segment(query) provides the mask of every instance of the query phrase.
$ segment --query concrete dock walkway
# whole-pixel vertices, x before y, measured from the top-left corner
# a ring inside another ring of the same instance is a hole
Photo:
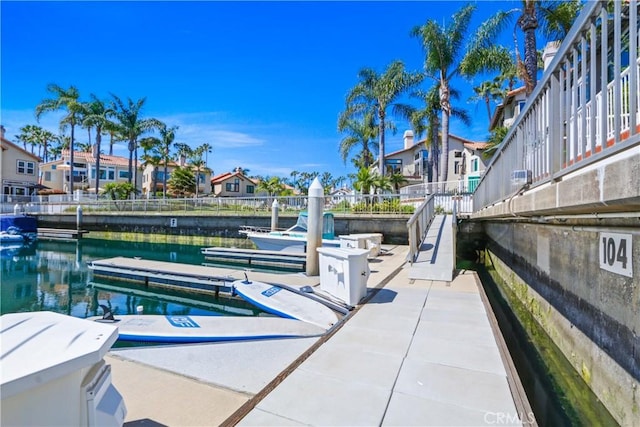
[[[113,367],[113,382],[124,397],[128,408],[127,425],[203,426],[208,425],[425,425],[522,425],[521,419],[529,420],[526,402],[507,358],[501,351],[501,337],[495,337],[491,314],[487,312],[476,275],[472,272],[461,272],[450,282],[411,279],[404,261],[408,248],[399,246],[371,263],[370,299],[327,337],[200,345],[114,349],[108,358]]]

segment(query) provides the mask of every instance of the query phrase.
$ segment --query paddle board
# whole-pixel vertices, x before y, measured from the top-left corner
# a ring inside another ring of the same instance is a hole
[[[105,320],[100,317],[92,317],[87,320],[116,325],[118,329],[118,339],[126,341],[158,342],[167,343],[187,343],[227,341],[303,337],[311,337],[321,335],[327,331],[315,325],[296,320],[276,317],[244,317],[222,316],[154,315],[116,315],[114,320]]]
[[[268,312],[286,318],[296,319],[316,325],[326,329],[337,323],[338,318],[335,312],[323,304],[305,296],[292,292],[278,286],[257,281],[246,280],[237,280],[232,283],[235,292],[247,301]]]

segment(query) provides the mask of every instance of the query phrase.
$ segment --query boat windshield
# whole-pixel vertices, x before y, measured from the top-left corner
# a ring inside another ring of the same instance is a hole
[[[335,239],[334,224],[334,217],[332,213],[326,212],[323,215],[323,224],[322,239]],[[290,231],[307,232],[308,228],[308,214],[306,211],[300,213],[297,220],[296,224],[288,230]]]

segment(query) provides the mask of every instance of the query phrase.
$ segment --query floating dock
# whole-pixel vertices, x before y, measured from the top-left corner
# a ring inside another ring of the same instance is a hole
[[[148,287],[157,287],[217,296],[221,292],[232,293],[232,283],[236,280],[245,279],[245,271],[227,268],[148,260],[137,258],[116,257],[107,259],[95,260],[87,265],[93,272],[95,278],[101,277],[126,281],[142,284]],[[248,272],[250,280],[257,280],[269,283],[276,283],[286,281],[287,285],[299,288],[305,286],[315,286],[319,284],[319,277],[311,277],[300,274],[276,274],[260,272]]]
[[[203,248],[201,251],[206,260],[240,263],[246,264],[252,266],[283,268],[302,271],[306,270],[306,254],[289,252],[258,250],[234,248],[214,247],[209,248]]]
[[[60,240],[77,240],[81,239],[86,234],[90,232],[86,230],[68,229],[44,228],[37,228],[37,239]]]

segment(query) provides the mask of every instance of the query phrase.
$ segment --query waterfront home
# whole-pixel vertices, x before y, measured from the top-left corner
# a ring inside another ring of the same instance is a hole
[[[514,122],[515,119],[523,109],[526,101],[526,89],[524,86],[507,92],[503,102],[498,105],[491,119],[489,127],[489,131],[492,131],[498,127],[505,127],[509,128]]]
[[[156,165],[147,162],[142,165],[142,192],[143,196],[149,198],[155,193],[163,193],[165,178],[164,180],[165,168],[164,164]],[[208,169],[201,169],[198,173],[198,195],[207,195],[212,193],[211,171]],[[167,172],[166,181],[168,182],[173,172],[180,167],[185,167],[189,168],[193,171],[195,176],[196,172],[194,168],[187,164],[185,158],[181,157],[177,162],[173,161],[169,161],[167,165]],[[155,184],[155,192],[153,187]]]
[[[39,184],[38,180],[39,172],[38,166],[40,158],[6,139],[5,138],[5,127],[0,127],[1,142],[0,159],[2,174],[2,191],[3,197],[12,196],[27,196],[36,194]]]
[[[252,180],[246,176],[244,174],[241,168],[237,168],[232,172],[226,172],[213,177],[210,181],[212,190],[212,194],[216,197],[251,197],[255,196],[256,188],[257,184]]]
[[[57,160],[41,164],[40,169],[42,176],[41,184],[46,186],[55,191],[66,193],[69,191],[70,155],[70,150],[63,150],[61,154],[61,158]],[[81,190],[89,192],[95,192],[96,170],[96,159],[94,153],[90,152],[82,152],[74,151],[73,190]],[[128,182],[129,177],[128,162],[128,158],[124,157],[100,154],[100,188],[109,183]],[[137,187],[139,187],[141,177],[138,173],[138,183]]]
[[[473,191],[486,167],[488,160],[483,157],[482,153],[486,147],[486,143],[472,141],[449,133],[449,154],[448,177],[450,184],[447,188],[451,190],[462,190]],[[427,148],[426,139],[415,141],[413,131],[407,130],[403,134],[404,149],[389,153],[385,157],[386,174],[401,173],[406,180],[404,186],[414,185],[434,181],[429,160],[430,152]]]

